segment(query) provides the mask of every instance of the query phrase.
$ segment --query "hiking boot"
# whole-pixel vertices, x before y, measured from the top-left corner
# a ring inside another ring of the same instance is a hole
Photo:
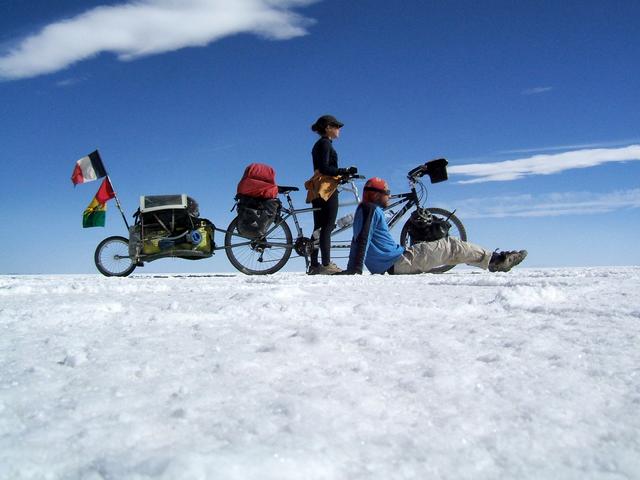
[[[332,262],[329,263],[329,264],[325,266],[325,265],[320,266],[318,272],[316,273],[323,275],[332,275],[336,273],[342,272],[342,269],[341,269],[336,265]]]
[[[488,268],[490,272],[508,272],[515,266],[521,263],[526,257],[528,252],[524,250],[519,251],[493,252]]]
[[[310,265],[307,271],[307,274],[310,275],[314,275],[319,274],[321,267],[321,265],[319,264],[317,265]]]

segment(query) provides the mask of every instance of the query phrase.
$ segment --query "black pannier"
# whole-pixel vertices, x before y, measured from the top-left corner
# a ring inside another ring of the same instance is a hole
[[[420,242],[424,242],[435,241],[447,237],[451,226],[448,219],[433,215],[427,209],[417,208],[411,215],[408,224],[408,232],[411,245]]]
[[[239,194],[236,196],[237,202],[237,230],[243,236],[250,238],[257,238],[265,236],[269,228],[273,223],[279,213],[281,206],[280,200],[276,198],[271,199],[257,198]]]

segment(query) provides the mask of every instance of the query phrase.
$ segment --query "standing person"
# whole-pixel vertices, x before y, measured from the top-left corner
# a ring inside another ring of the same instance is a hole
[[[361,274],[365,264],[371,273],[410,274],[427,272],[438,266],[464,263],[494,272],[506,272],[523,261],[527,255],[527,250],[498,252],[492,252],[480,246],[448,236],[439,240],[427,242],[420,242],[406,248],[399,245],[394,241],[390,233],[382,210],[388,203],[390,192],[387,182],[375,176],[367,181],[364,188],[363,200],[356,210],[353,226],[353,236],[347,270],[340,273],[345,274]]]
[[[331,115],[322,115],[310,128],[320,136],[312,150],[312,155],[314,174],[305,184],[307,191],[307,203],[311,203],[313,207],[319,209],[313,211],[314,221],[314,238],[317,234],[319,241],[319,249],[313,250],[308,274],[333,274],[342,271],[331,260],[331,233],[334,228],[338,210],[338,183],[342,175],[352,175],[358,172],[356,167],[338,168],[338,155],[333,146],[333,140],[337,139],[344,124]],[[319,251],[321,255],[322,263],[317,260]]]

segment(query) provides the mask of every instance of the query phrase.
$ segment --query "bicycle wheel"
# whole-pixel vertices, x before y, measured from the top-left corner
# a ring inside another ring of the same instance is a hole
[[[257,239],[253,239],[241,236],[237,229],[237,217],[230,223],[225,235],[225,252],[232,265],[241,272],[250,275],[263,275],[275,273],[285,265],[291,256],[293,247],[291,231],[287,223],[281,220],[270,228],[266,236]]]
[[[452,225],[449,231],[449,236],[456,237],[463,241],[467,241],[467,233],[461,221],[453,214],[445,209],[437,208],[427,208],[432,215],[446,219],[449,218],[449,221]],[[407,221],[404,225],[401,232],[400,241],[401,245],[407,247],[410,245],[408,233],[409,221]],[[452,269],[456,265],[445,265],[433,268],[427,272],[429,273],[443,273]]]
[[[128,239],[120,236],[111,236],[100,242],[96,249],[94,256],[95,265],[100,272],[106,276],[118,276],[125,277],[132,273],[137,266],[129,256]]]

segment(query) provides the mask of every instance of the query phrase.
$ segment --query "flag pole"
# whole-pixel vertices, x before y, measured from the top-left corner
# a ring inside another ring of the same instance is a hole
[[[114,198],[116,202],[117,207],[121,214],[123,220],[127,229],[128,232],[130,228],[125,215],[123,211],[116,192],[112,182],[108,174],[106,176],[110,184],[114,194]]]
[[[107,171],[103,163],[103,167],[105,171],[106,177],[109,183],[114,194],[114,198],[116,202],[117,207],[121,214],[123,220],[127,229],[128,232],[130,228],[125,215],[123,211],[116,192],[113,186],[113,184]],[[100,156],[97,148],[95,151],[98,155],[100,157]],[[101,157],[100,159],[101,164],[102,162]]]

